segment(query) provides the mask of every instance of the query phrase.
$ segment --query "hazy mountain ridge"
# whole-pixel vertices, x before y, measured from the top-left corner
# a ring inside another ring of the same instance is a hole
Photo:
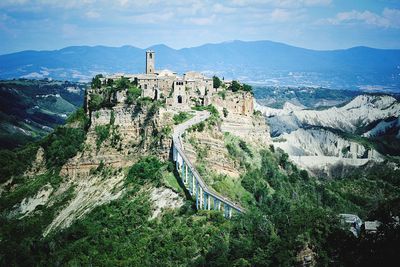
[[[156,63],[157,69],[168,68],[182,73],[189,70],[201,71],[211,75],[216,74],[222,77],[240,79],[264,84],[297,85],[309,85],[348,88],[375,86],[396,90],[400,82],[400,50],[388,50],[363,47],[356,47],[343,50],[319,51],[306,49],[269,41],[255,41],[249,42],[233,41],[215,44],[206,44],[201,46],[176,50],[164,45],[156,45],[149,48],[156,52]],[[60,79],[87,80],[98,72],[108,73],[121,72],[129,73],[136,72],[142,72],[144,68],[143,54],[145,50],[131,46],[114,47],[98,46],[74,46],[52,51],[24,51],[0,56],[0,78],[13,78],[17,77],[38,78],[50,77]]]

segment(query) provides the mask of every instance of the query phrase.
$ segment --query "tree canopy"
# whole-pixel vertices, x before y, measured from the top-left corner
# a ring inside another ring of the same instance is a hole
[[[220,87],[222,83],[220,79],[216,76],[213,76],[213,88],[218,88]]]

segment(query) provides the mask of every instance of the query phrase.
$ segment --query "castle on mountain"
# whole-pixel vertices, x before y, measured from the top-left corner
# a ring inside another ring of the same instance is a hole
[[[213,88],[213,79],[205,76],[198,72],[187,72],[182,76],[178,76],[177,73],[169,70],[155,70],[155,52],[151,50],[146,50],[146,68],[144,74],[116,74],[102,78],[102,81],[105,85],[109,79],[115,80],[121,78],[122,76],[127,78],[142,90],[142,97],[148,97],[156,100],[161,99],[165,99],[167,105],[178,107],[188,107],[194,104],[201,105],[206,105],[210,104],[212,95],[216,93],[218,89]]]

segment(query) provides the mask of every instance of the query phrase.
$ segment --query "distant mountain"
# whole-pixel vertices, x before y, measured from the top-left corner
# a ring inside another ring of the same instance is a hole
[[[215,44],[206,44],[201,46],[176,50],[162,44],[148,47],[156,52],[156,64],[157,70],[167,68],[182,73],[189,70],[196,70],[211,75],[215,74],[227,78],[232,78],[255,83],[270,85],[291,85],[322,86],[332,88],[339,88],[386,89],[397,90],[400,86],[400,50],[389,50],[364,47],[356,47],[343,50],[321,51],[311,50],[269,41],[255,41],[249,42],[234,41]],[[131,73],[143,72],[145,67],[144,54],[145,50],[131,46],[116,47],[94,46],[74,46],[52,51],[24,51],[0,56],[0,78],[7,79],[20,77],[35,78],[42,78],[49,77],[57,79],[80,80],[87,80],[97,73],[112,73],[116,72]]]

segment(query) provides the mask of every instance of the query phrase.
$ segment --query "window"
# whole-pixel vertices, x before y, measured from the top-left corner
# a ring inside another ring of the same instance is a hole
[[[144,89],[147,89],[147,84],[145,84],[144,87]]]
[[[180,95],[178,95],[177,99],[178,103],[180,103],[181,105],[182,101],[182,96]]]

